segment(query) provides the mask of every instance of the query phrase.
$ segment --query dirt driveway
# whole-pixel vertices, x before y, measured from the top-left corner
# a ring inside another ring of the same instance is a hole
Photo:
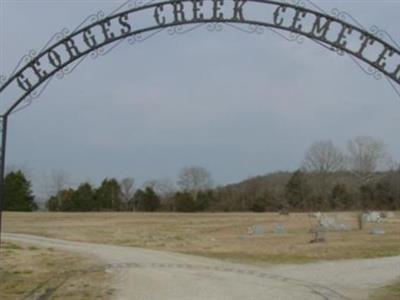
[[[95,256],[106,265],[106,270],[114,275],[113,284],[116,290],[116,299],[195,300],[228,300],[293,299],[302,300],[325,299],[333,300],[340,299],[367,299],[369,291],[387,284],[400,277],[400,256],[396,257],[362,260],[352,260],[316,263],[303,265],[289,265],[265,267],[260,267],[228,263],[206,258],[167,252],[155,251],[135,248],[67,241],[20,234],[4,234],[7,240],[72,251],[84,255]]]

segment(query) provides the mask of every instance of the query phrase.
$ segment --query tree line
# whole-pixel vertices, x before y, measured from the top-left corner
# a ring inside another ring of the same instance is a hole
[[[105,179],[97,188],[87,182],[80,184],[76,189],[65,187],[62,176],[55,176],[53,193],[46,202],[46,208],[51,211],[169,211],[186,212],[209,211],[252,211],[256,212],[271,211],[304,211],[361,210],[393,210],[400,209],[400,165],[393,162],[388,154],[382,141],[369,137],[356,137],[348,142],[346,149],[342,150],[330,141],[320,141],[312,145],[306,152],[300,168],[293,172],[278,172],[251,178],[237,184],[215,187],[210,173],[203,167],[194,166],[183,168],[175,182],[168,179],[147,181],[141,188],[136,189],[134,179],[126,178],[120,181],[112,178]],[[6,177],[6,197],[5,210],[31,211],[37,208],[29,181],[21,171],[10,172]]]
[[[162,211],[179,211],[183,212],[200,211],[208,210],[213,199],[212,181],[210,173],[204,168],[193,166],[182,169],[176,184],[179,189],[169,180],[152,180],[145,183],[142,188],[135,189],[133,178],[126,178],[120,181],[113,178],[103,180],[99,187],[95,188],[86,182],[79,185],[77,189],[68,188],[59,190],[47,200],[46,205],[47,209],[51,211],[143,211],[147,212]]]

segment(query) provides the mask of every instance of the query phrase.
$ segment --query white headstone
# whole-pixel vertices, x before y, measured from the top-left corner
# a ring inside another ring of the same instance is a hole
[[[277,224],[274,230],[275,235],[276,234],[286,234],[287,232],[287,231],[286,227],[282,224]]]
[[[327,231],[347,231],[351,229],[351,227],[338,221],[338,219],[336,218],[321,218],[320,222],[319,223],[322,230]]]
[[[258,225],[254,225],[248,228],[248,230],[249,234],[254,235],[263,235],[266,231],[265,226],[263,225],[256,224]]]
[[[364,221],[371,223],[377,223],[381,222],[381,217],[379,212],[373,211],[372,212],[368,212],[363,214],[363,217]]]
[[[368,232],[372,235],[381,235],[385,234],[385,231],[383,229],[379,228],[373,228]]]

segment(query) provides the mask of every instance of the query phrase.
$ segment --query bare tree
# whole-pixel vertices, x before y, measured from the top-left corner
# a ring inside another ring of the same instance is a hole
[[[154,179],[146,181],[143,186],[146,188],[147,187],[151,187],[156,193],[158,195],[163,198],[169,197],[173,195],[176,191],[176,187],[174,183],[171,179],[167,178],[161,178],[159,179]]]
[[[376,171],[384,165],[387,161],[388,155],[385,149],[384,143],[380,140],[372,137],[364,136],[360,136],[354,138],[348,142],[348,160],[349,168],[353,174],[354,174],[363,182],[368,182],[374,179]]]
[[[173,209],[173,197],[177,190],[176,183],[175,185],[174,181],[169,178],[162,178],[158,179],[154,179],[146,181],[143,186],[144,188],[148,187],[152,188],[155,192],[160,198],[160,202],[161,206],[162,209],[171,210]]]
[[[127,205],[131,202],[135,192],[135,188],[134,183],[135,182],[133,178],[125,178],[120,181],[120,189],[121,199],[124,204],[124,205],[129,206]]]
[[[341,150],[334,145],[331,141],[320,141],[313,144],[307,151],[305,155],[304,162],[304,166],[306,170],[311,172],[326,173],[334,172],[340,170],[344,167],[345,158]]]
[[[45,192],[43,196],[47,199],[48,199],[53,196],[56,197],[57,201],[57,207],[61,207],[61,203],[62,201],[60,192],[68,187],[70,183],[69,180],[69,176],[67,172],[63,170],[59,169],[60,170],[52,170],[50,174],[44,174],[43,177],[45,181],[43,186],[44,190],[41,191]]]
[[[69,175],[63,170],[54,170],[51,172],[50,179],[50,191],[52,195],[57,195],[61,190],[65,189],[68,185],[69,179]]]
[[[328,196],[333,186],[334,182],[333,177],[335,172],[343,169],[345,160],[344,156],[341,150],[334,145],[331,141],[320,141],[315,143],[306,151],[303,164],[303,168],[310,173],[309,179],[315,187],[318,196],[325,206],[328,206]]]
[[[399,169],[400,167],[400,162],[398,162],[389,154],[388,153],[384,163],[387,170],[394,171]]]
[[[177,183],[182,190],[189,191],[197,193],[199,191],[208,189],[212,187],[213,183],[210,173],[205,168],[197,166],[189,166],[191,167],[186,167],[181,170]]]

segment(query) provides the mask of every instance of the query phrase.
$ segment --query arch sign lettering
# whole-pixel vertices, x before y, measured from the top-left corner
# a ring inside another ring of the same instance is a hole
[[[53,77],[60,78],[74,70],[78,64],[88,56],[97,57],[105,54],[125,40],[132,44],[142,41],[166,29],[171,34],[188,32],[205,24],[210,31],[219,30],[222,25],[227,25],[245,32],[256,33],[268,29],[280,34],[287,39],[299,41],[306,38],[340,54],[348,54],[367,73],[377,77],[384,76],[394,88],[400,87],[400,47],[386,32],[375,27],[368,31],[350,15],[338,10],[327,13],[309,1],[311,8],[306,7],[303,1],[233,0],[171,0],[169,1],[151,1],[142,5],[129,1],[107,16],[102,13],[88,17],[80,26],[71,32],[64,30],[54,35],[40,52],[32,51],[22,58],[10,76],[0,78],[0,115],[2,127],[0,166],[0,212],[4,201],[3,186],[7,120],[9,115],[19,109],[19,106],[36,98]]]

